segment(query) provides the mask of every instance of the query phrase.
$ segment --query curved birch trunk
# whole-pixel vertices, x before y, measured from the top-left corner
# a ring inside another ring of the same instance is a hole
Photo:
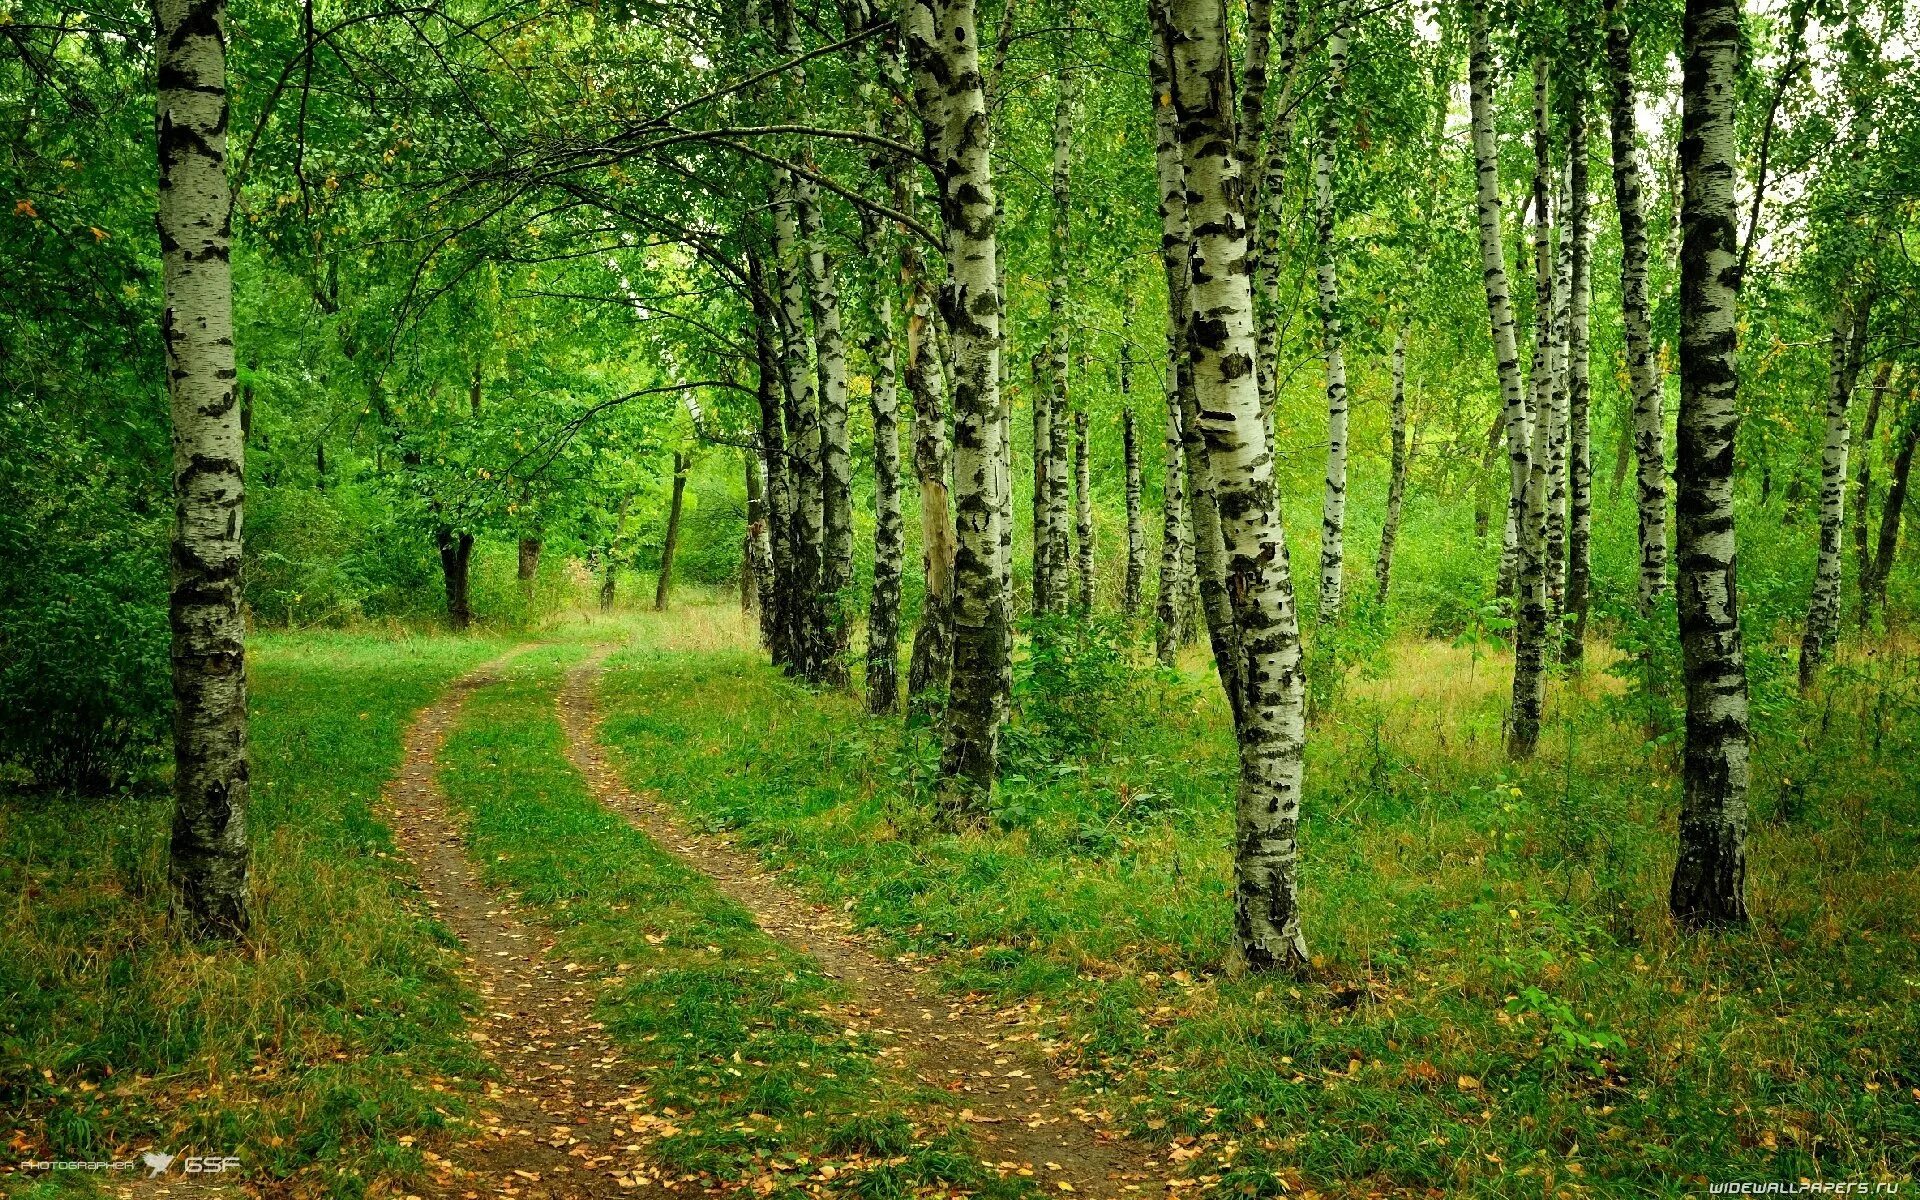
[[[191,938],[237,938],[248,928],[249,774],[243,600],[241,590],[244,439],[235,391],[231,264],[231,192],[226,167],[227,93],[225,0],[160,0],[157,6],[158,40],[157,146],[159,175],[157,223],[163,261],[163,339],[173,435],[172,479],[175,502],[169,605],[173,693],[174,807],[169,863],[172,917]]]
[[[1856,619],[1861,632],[1866,632],[1870,627],[1871,607],[1869,603],[1873,568],[1873,546],[1869,534],[1869,517],[1872,502],[1874,445],[1885,395],[1891,383],[1895,366],[1892,360],[1879,363],[1870,391],[1869,406],[1862,426],[1852,501],[1849,507],[1857,562],[1856,573],[1858,601]]]
[[[678,546],[688,465],[687,455],[675,451],[673,459],[673,471],[669,512],[663,539],[660,565],[656,580],[655,611],[666,612],[670,603],[673,568]]]
[[[1815,572],[1803,634],[1799,664],[1799,685],[1803,693],[1811,688],[1821,663],[1830,656],[1839,630],[1846,482],[1851,427],[1850,404],[1865,347],[1871,298],[1863,295],[1853,300],[1837,304],[1830,339],[1830,367],[1823,442],[1818,544]]]
[[[1493,111],[1494,72],[1485,0],[1474,0],[1471,8],[1470,91],[1471,123],[1476,175],[1476,204],[1480,255],[1502,401],[1501,428],[1505,429],[1510,491],[1501,564],[1502,594],[1511,594],[1513,576],[1517,574],[1518,510],[1524,503],[1531,462],[1531,422],[1521,378],[1515,324],[1506,270],[1498,186],[1498,159]]]
[[[978,54],[977,24],[972,0],[907,0],[902,17],[904,40],[913,69],[926,153],[939,187],[949,273],[941,304],[953,344],[956,537],[953,619],[954,645],[941,768],[943,804],[952,817],[971,817],[983,810],[997,773],[999,735],[1005,712],[1001,680],[1007,666],[1006,545],[1000,526],[1005,507],[998,489],[1006,484],[1004,426],[999,394],[1000,300],[998,288],[995,190],[990,161],[991,137]]]
[[[1590,604],[1591,566],[1592,463],[1590,425],[1591,235],[1586,100],[1586,83],[1583,77],[1574,91],[1569,114],[1570,200],[1566,235],[1571,239],[1569,318],[1567,359],[1568,457],[1569,478],[1565,612],[1573,617],[1561,650],[1564,660],[1572,662],[1583,659]]]
[[[1681,393],[1678,426],[1676,528],[1677,596],[1687,704],[1678,854],[1669,899],[1674,918],[1689,929],[1746,923],[1744,890],[1750,761],[1747,685],[1737,603],[1733,478],[1734,443],[1738,422],[1738,285],[1735,228],[1736,89],[1742,32],[1739,0],[1687,0],[1683,25],[1682,150],[1684,187],[1679,348]]]
[[[1886,602],[1886,584],[1896,554],[1916,446],[1920,446],[1920,388],[1910,387],[1902,421],[1897,432],[1895,455],[1877,536],[1869,593],[1861,602],[1864,609],[1876,603],[1884,609]]]
[[[1297,619],[1254,360],[1257,349],[1241,165],[1233,151],[1233,115],[1226,12],[1222,0],[1173,0],[1166,13],[1168,49],[1192,232],[1187,344],[1206,456],[1213,470],[1239,644],[1244,656],[1243,714],[1236,729],[1241,761],[1235,836],[1236,938],[1250,969],[1305,969],[1308,952],[1301,926],[1297,876],[1300,791],[1304,764],[1304,687]]]
[[[1332,183],[1334,145],[1339,133],[1339,107],[1346,66],[1347,43],[1339,4],[1331,12],[1335,26],[1329,37],[1329,79],[1314,153],[1315,229],[1319,257],[1316,267],[1317,296],[1322,325],[1328,419],[1328,447],[1322,515],[1318,610],[1321,623],[1337,623],[1344,596],[1344,521],[1346,497],[1349,401],[1344,358],[1344,339],[1339,298]]]
[[[1636,99],[1633,84],[1632,35],[1624,17],[1623,0],[1606,0],[1607,54],[1610,88],[1610,139],[1615,197],[1622,241],[1621,298],[1626,358],[1632,394],[1632,435],[1636,466],[1637,531],[1639,552],[1638,597],[1643,614],[1667,587],[1666,470],[1662,380],[1655,363],[1647,279],[1649,245],[1636,144]]]
[[[1409,326],[1403,322],[1396,336],[1392,357],[1392,380],[1390,426],[1390,481],[1381,541],[1375,567],[1377,601],[1384,606],[1388,599],[1393,557],[1399,529],[1409,462],[1405,392],[1405,360]]]
[[[1175,104],[1171,58],[1163,31],[1155,37],[1150,53],[1150,70],[1155,91],[1157,180],[1162,231],[1162,257],[1169,300],[1169,369],[1174,401],[1179,405],[1178,425],[1185,476],[1184,496],[1191,535],[1182,548],[1192,556],[1185,573],[1194,580],[1218,674],[1237,728],[1243,708],[1245,660],[1227,587],[1227,568],[1210,458],[1201,426],[1191,353],[1191,229],[1184,149]]]

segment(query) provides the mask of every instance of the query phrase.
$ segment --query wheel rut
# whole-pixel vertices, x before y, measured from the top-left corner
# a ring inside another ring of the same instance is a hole
[[[1050,1028],[1032,1005],[1000,1007],[975,996],[960,997],[941,992],[929,967],[890,958],[839,911],[799,895],[726,837],[695,832],[660,797],[628,788],[598,739],[600,716],[594,694],[602,665],[614,648],[604,646],[571,670],[557,700],[570,758],[601,803],[622,815],[663,849],[711,879],[719,890],[746,909],[766,933],[815,958],[853,997],[840,1014],[879,1043],[881,1057],[953,1097],[952,1106],[972,1127],[980,1153],[999,1173],[1030,1179],[1046,1193],[1118,1198],[1139,1195],[1150,1188],[1153,1153],[1110,1128],[1106,1114],[1081,1106],[1069,1095]]]
[[[403,763],[383,794],[381,814],[415,870],[424,906],[462,942],[463,975],[483,1001],[470,1035],[501,1075],[479,1098],[475,1123],[447,1146],[422,1149],[432,1176],[417,1183],[418,1194],[467,1199],[496,1196],[536,1200],[667,1195],[633,1172],[636,1147],[619,1120],[637,1106],[617,1049],[592,1015],[596,986],[570,973],[551,954],[554,934],[535,919],[523,917],[509,900],[485,886],[468,854],[462,828],[439,785],[437,756],[469,695],[498,680],[500,670],[528,646],[467,674],[416,716],[405,737]]]

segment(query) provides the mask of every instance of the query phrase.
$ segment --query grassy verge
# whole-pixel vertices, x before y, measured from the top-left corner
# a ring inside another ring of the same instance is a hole
[[[1751,890],[1759,921],[1750,935],[1680,939],[1663,913],[1676,797],[1672,737],[1646,743],[1618,683],[1598,674],[1555,690],[1556,717],[1539,761],[1516,771],[1500,755],[1500,706],[1509,664],[1474,649],[1419,642],[1387,646],[1313,731],[1304,838],[1307,920],[1318,968],[1313,982],[1235,977],[1229,962],[1231,742],[1217,698],[1196,662],[1178,679],[1099,662],[1095,652],[1024,675],[1024,717],[1008,734],[1006,784],[988,829],[953,836],[928,828],[923,791],[934,751],[925,738],[863,715],[854,699],[811,695],[764,666],[726,611],[648,627],[605,679],[606,731],[635,785],[659,790],[705,826],[731,829],[813,895],[840,903],[908,949],[939,955],[954,985],[1046,997],[1071,1016],[1088,1081],[1200,1189],[1258,1195],[1414,1190],[1492,1196],[1691,1196],[1709,1181],[1911,1179],[1920,1142],[1920,884],[1915,875],[1920,706],[1913,687],[1874,679],[1815,710],[1763,710]]]
[[[147,1148],[183,1154],[239,1155],[248,1175],[279,1179],[302,1192],[356,1197],[378,1177],[416,1169],[410,1136],[441,1126],[458,1107],[458,1079],[479,1066],[461,1032],[463,996],[441,934],[403,907],[386,832],[370,806],[398,761],[404,726],[452,677],[500,651],[500,644],[479,640],[304,633],[256,638],[251,651],[255,929],[244,953],[206,954],[171,937],[164,916],[169,801],[155,790],[100,801],[15,797],[0,801],[0,1109],[12,1154],[20,1159],[125,1159]]]
[[[553,698],[565,664],[579,656],[578,647],[558,647],[517,659],[506,680],[471,697],[441,757],[448,800],[467,812],[469,844],[489,883],[508,890],[560,932],[556,952],[597,971],[604,987],[598,1014],[643,1079],[646,1111],[634,1114],[646,1161],[669,1177],[749,1187],[758,1195],[830,1192],[894,1198],[957,1187],[987,1193],[1006,1187],[981,1167],[963,1130],[896,1075],[876,1068],[871,1047],[835,1018],[836,986],[810,961],[760,932],[747,913],[595,800],[566,758]]]

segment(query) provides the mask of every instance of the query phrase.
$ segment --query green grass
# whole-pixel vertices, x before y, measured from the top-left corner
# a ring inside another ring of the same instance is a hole
[[[499,652],[501,643],[479,640],[328,634],[258,637],[251,646],[255,932],[244,954],[205,953],[173,938],[166,923],[165,852],[170,807],[163,786],[98,802],[18,796],[0,804],[0,1112],[18,1158],[117,1159],[145,1150],[240,1155],[248,1172],[328,1195],[358,1196],[376,1177],[417,1170],[415,1152],[398,1139],[439,1128],[461,1107],[462,1080],[482,1067],[462,1036],[464,995],[442,932],[405,908],[387,833],[370,806],[397,763],[405,722],[454,676]]]
[[[748,914],[593,798],[566,758],[554,701],[564,665],[578,657],[578,647],[559,647],[518,658],[504,681],[471,697],[442,754],[442,779],[451,803],[467,813],[469,847],[489,883],[509,891],[559,932],[555,954],[592,968],[603,989],[598,1013],[642,1083],[639,1120],[646,1160],[671,1176],[692,1176],[704,1183],[754,1181],[760,1194],[789,1194],[809,1187],[878,1198],[909,1196],[926,1187],[1004,1188],[980,1165],[961,1126],[907,1077],[877,1069],[870,1045],[833,1012],[842,995],[814,962],[760,932]]]
[[[697,824],[730,829],[803,888],[917,951],[938,954],[952,985],[1048,999],[1079,1039],[1083,1081],[1195,1183],[1253,1195],[1407,1189],[1490,1196],[1692,1196],[1709,1180],[1912,1179],[1920,1138],[1920,705],[1911,658],[1838,670],[1829,703],[1800,707],[1760,673],[1751,934],[1680,938],[1663,914],[1677,789],[1672,736],[1644,742],[1619,682],[1600,672],[1553,689],[1550,729],[1539,761],[1514,771],[1499,752],[1508,660],[1434,642],[1389,643],[1367,657],[1312,735],[1304,837],[1307,923],[1317,965],[1313,982],[1241,977],[1229,969],[1231,741],[1215,690],[1196,661],[1179,678],[1079,663],[1061,669],[1069,691],[1032,693],[1008,741],[1008,779],[987,829],[943,834],[926,821],[931,743],[841,697],[811,695],[768,669],[722,611],[647,627],[605,680],[606,738],[622,752],[630,781],[678,801]]]

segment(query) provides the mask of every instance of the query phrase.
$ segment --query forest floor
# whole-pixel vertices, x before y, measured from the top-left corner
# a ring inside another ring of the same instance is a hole
[[[261,638],[254,656],[258,926],[248,955],[221,958],[172,944],[164,925],[164,798],[134,794],[98,821],[85,803],[23,798],[0,803],[0,887],[21,899],[0,915],[0,1110],[18,1158],[127,1158],[147,1149],[242,1156],[247,1190],[275,1194],[558,1197],[743,1191],[763,1195],[1072,1194],[1683,1196],[1725,1180],[1911,1181],[1920,1150],[1920,675],[1910,654],[1845,665],[1819,706],[1761,717],[1750,935],[1695,941],[1675,936],[1661,912],[1674,803],[1672,735],[1645,738],[1654,703],[1599,661],[1556,685],[1541,759],[1517,770],[1499,752],[1507,662],[1481,645],[1394,641],[1352,674],[1313,731],[1305,837],[1310,979],[1245,978],[1229,956],[1231,741],[1201,660],[1168,674],[1112,666],[1058,680],[1024,669],[1003,790],[984,829],[943,833],[925,818],[935,743],[923,727],[864,715],[856,698],[814,695],[767,668],[737,610],[693,604],[671,614],[570,621],[536,641],[317,634]],[[0,1191],[55,1194],[52,1175],[13,1173]]]

